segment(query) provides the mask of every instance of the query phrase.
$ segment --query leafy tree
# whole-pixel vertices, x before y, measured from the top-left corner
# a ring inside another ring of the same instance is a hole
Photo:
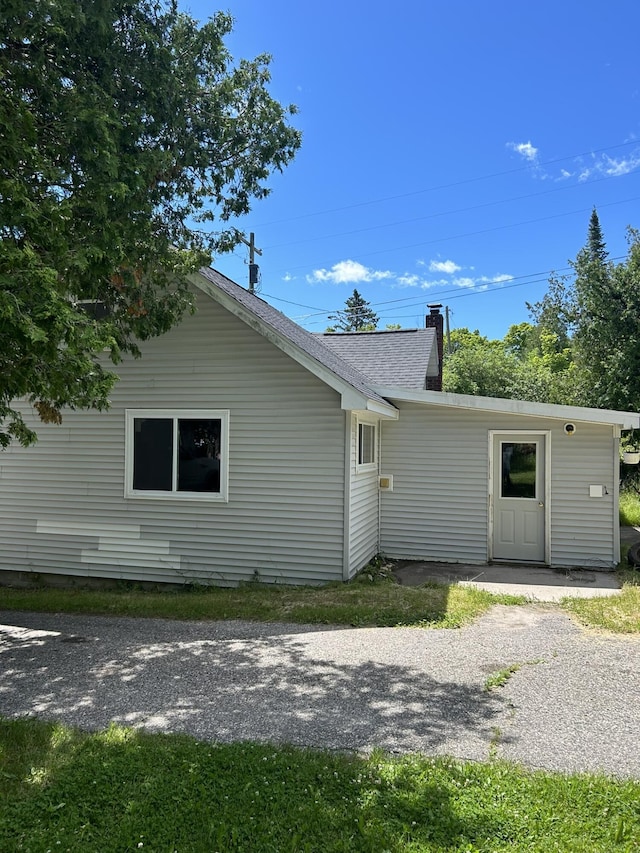
[[[503,340],[490,340],[476,332],[462,329],[452,331],[453,353],[445,357],[443,375],[443,389],[460,393],[554,403],[575,403],[575,368],[569,348],[559,350],[557,336],[529,323],[522,323],[511,327]]]
[[[511,325],[504,339],[504,344],[506,349],[521,359],[525,358],[528,354],[538,348],[540,339],[540,335],[538,327],[527,322]]]
[[[639,411],[640,407],[640,262],[640,234],[632,228],[628,232],[629,252],[625,260],[617,264],[610,262],[597,212],[594,208],[589,221],[586,244],[572,263],[574,278],[551,279],[549,289],[542,301],[528,306],[537,323],[539,333],[555,334],[553,380],[549,394],[551,402],[571,402],[595,407]],[[542,346],[539,353],[543,358],[539,376],[543,375],[551,353]],[[566,366],[556,370],[558,363]]]
[[[573,285],[569,278],[552,276],[549,281],[548,290],[542,300],[536,303],[525,303],[534,321],[539,334],[542,331],[556,335],[558,349],[562,350],[569,346],[577,322],[577,310]]]
[[[640,410],[640,232],[630,228],[628,232],[629,251],[626,259],[618,264],[602,261],[601,257],[592,252],[589,244],[579,254],[574,264],[576,272],[575,287],[579,314],[574,346],[576,360],[585,377],[583,384],[583,402],[592,406],[636,411]]]
[[[123,352],[137,353],[136,340],[163,333],[181,318],[190,303],[186,275],[217,253],[232,249],[241,237],[229,222],[249,211],[251,201],[269,193],[265,183],[273,170],[282,170],[300,146],[300,134],[288,124],[293,107],[283,107],[269,95],[269,56],[234,63],[223,42],[233,26],[229,15],[218,13],[204,26],[177,10],[175,0],[55,0],[5,0],[0,13],[0,272],[0,447],[16,438],[24,445],[36,439],[12,401],[27,396],[45,421],[59,422],[63,406],[105,408],[115,377],[101,363],[100,354],[106,347],[115,363]],[[83,300],[104,303],[107,316],[99,322],[81,308]]]
[[[578,402],[577,371],[570,347],[560,349],[557,337],[554,333],[533,327],[537,333],[538,344],[523,355],[519,360],[509,386],[509,396],[516,399],[559,404],[574,404]]]
[[[627,349],[623,338],[626,312],[629,307],[628,298],[635,304],[635,311],[639,306],[639,300],[625,288],[623,271],[627,264],[616,265],[607,261],[607,252],[595,209],[590,219],[586,245],[572,263],[575,273],[574,289],[577,318],[574,346],[576,360],[587,381],[583,381],[584,403],[598,407],[626,408],[630,401],[625,401],[628,389],[623,389],[625,366],[618,363],[619,355]]]
[[[330,320],[336,321],[334,325],[327,328],[327,332],[350,332],[373,331],[377,328],[379,317],[370,307],[370,303],[366,301],[355,288],[352,295],[345,302],[345,309],[339,311],[335,314],[329,316]]]
[[[457,393],[496,397],[511,397],[510,389],[511,379],[517,364],[516,356],[508,352],[502,341],[487,339],[477,331],[471,332],[465,328],[451,331],[452,353],[445,356],[443,368],[443,390]]]
[[[547,292],[541,301],[527,305],[535,323],[522,323],[511,327],[503,341],[491,341],[466,329],[454,331],[454,352],[445,358],[443,384],[445,390],[554,403],[640,411],[640,231],[628,230],[629,252],[625,260],[617,264],[610,262],[596,210],[590,216],[586,244],[573,263],[574,277],[551,278]]]

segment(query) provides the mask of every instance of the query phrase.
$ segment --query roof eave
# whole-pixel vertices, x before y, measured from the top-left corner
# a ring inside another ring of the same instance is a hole
[[[434,391],[413,391],[395,387],[382,387],[375,385],[372,390],[391,401],[411,402],[472,410],[572,421],[603,424],[617,426],[624,430],[640,429],[640,413],[635,413],[583,407],[468,395]]]

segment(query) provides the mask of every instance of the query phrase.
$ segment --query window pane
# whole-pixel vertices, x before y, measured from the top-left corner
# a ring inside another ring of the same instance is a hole
[[[134,418],[134,455],[133,488],[137,490],[171,491],[172,485],[173,423],[171,419],[163,418]]]
[[[179,436],[178,491],[201,492],[220,492],[221,419],[180,419],[178,423]]]
[[[358,437],[358,464],[368,464],[375,462],[375,426],[367,424],[359,424]]]
[[[513,443],[503,442],[501,446],[502,450],[502,457],[501,498],[536,498],[536,445],[532,443]]]

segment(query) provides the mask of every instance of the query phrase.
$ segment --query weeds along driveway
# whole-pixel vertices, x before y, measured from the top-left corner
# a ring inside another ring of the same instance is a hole
[[[497,607],[465,629],[328,628],[236,622],[191,622],[0,612],[0,716],[36,715],[93,730],[114,722],[156,731],[180,732],[215,741],[253,740],[362,751],[377,747],[398,752],[414,751],[483,760],[495,754],[530,766],[561,770],[587,770],[640,778],[640,644],[638,640],[585,633],[560,611],[539,607]],[[487,691],[486,682],[494,673],[516,668],[501,687]]]

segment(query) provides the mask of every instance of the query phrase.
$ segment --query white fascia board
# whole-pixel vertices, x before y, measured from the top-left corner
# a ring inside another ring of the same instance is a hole
[[[368,400],[366,408],[367,411],[381,416],[386,419],[394,420],[398,420],[400,414],[398,409],[390,404],[385,406],[377,401]]]
[[[617,426],[624,430],[640,429],[640,414],[620,411],[534,402],[518,400],[467,395],[435,391],[414,391],[400,388],[373,386],[374,391],[387,399],[408,402],[419,403],[465,409],[526,416],[612,425]]]
[[[366,398],[357,392],[351,389],[341,394],[341,408],[347,411],[351,411],[356,413],[363,412],[369,412],[377,415],[382,418],[390,420],[397,420],[399,416],[399,411],[392,403],[385,404],[379,401]]]
[[[366,396],[296,345],[286,337],[282,335],[237,301],[198,274],[194,274],[188,277],[189,281],[227,310],[276,346],[282,351],[338,393],[341,397],[341,409],[348,410],[368,409],[369,405],[379,406],[382,413],[389,417],[393,417],[397,410],[390,402],[387,406],[380,402],[371,400]]]

